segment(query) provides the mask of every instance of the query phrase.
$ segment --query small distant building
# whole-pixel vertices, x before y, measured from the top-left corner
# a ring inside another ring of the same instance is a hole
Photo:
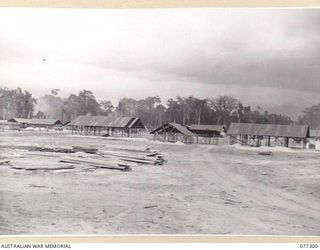
[[[262,124],[248,123],[231,123],[231,124],[227,132],[231,139],[231,143],[238,142],[243,145],[260,146],[263,144],[267,146],[283,146],[287,147],[291,146],[294,147],[298,146],[306,148],[307,140],[310,137],[309,126],[291,125]]]
[[[320,140],[320,129],[318,130],[314,129],[310,129],[310,139]]]
[[[137,135],[143,130],[145,130],[145,127],[140,118],[134,117],[118,117],[96,116],[86,116],[82,115],[71,121],[68,125],[71,129],[73,134],[96,135],[106,135],[115,136],[132,137]]]
[[[0,128],[1,130],[5,130],[5,128],[6,128],[8,123],[7,120],[0,120]]]
[[[3,126],[7,125],[8,121],[6,120],[0,120],[0,125]]]
[[[52,128],[62,126],[62,124],[60,120],[56,119],[38,119],[34,118],[30,119],[22,118],[12,118],[7,121],[9,126],[24,128],[28,127],[41,128]]]
[[[312,129],[310,129],[310,135],[309,144],[309,148],[312,149],[320,150],[320,130]]]
[[[176,123],[166,123],[149,133],[153,134],[153,139],[162,141],[175,142],[180,141],[186,143],[193,143],[194,135],[192,132],[185,127],[180,124]]]
[[[197,144],[198,143],[213,144],[218,144],[219,136],[220,138],[225,131],[225,127],[222,125],[204,125],[194,124],[189,126],[188,125],[188,129],[195,135]]]

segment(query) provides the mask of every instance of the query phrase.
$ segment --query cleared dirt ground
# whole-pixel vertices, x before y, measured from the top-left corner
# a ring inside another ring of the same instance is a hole
[[[61,133],[32,132],[0,132],[0,158],[7,157],[13,166],[0,165],[0,234],[159,234],[217,234],[266,235],[320,235],[320,152],[308,150],[286,150],[260,148],[256,149],[233,146],[189,145],[162,143],[144,139],[118,139],[74,136]],[[74,145],[95,147],[102,151],[105,147],[138,148],[151,147],[156,150],[161,151],[167,161],[163,166],[138,165],[130,172],[102,169],[91,171],[30,171],[13,169],[10,167],[40,164],[52,164],[52,158],[23,157],[26,151],[7,148],[8,145],[28,145],[70,147]],[[273,150],[273,155],[258,155],[259,150]]]

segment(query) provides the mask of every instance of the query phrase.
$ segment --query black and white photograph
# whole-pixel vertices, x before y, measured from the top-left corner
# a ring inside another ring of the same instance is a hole
[[[190,235],[319,236],[320,231],[320,8],[172,8],[138,9],[17,8],[0,7],[0,235]]]

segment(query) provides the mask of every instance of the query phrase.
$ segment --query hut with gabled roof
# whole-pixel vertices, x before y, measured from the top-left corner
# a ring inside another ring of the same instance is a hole
[[[56,126],[62,126],[62,122],[60,120],[56,119],[41,119],[33,118],[29,119],[25,118],[11,118],[8,120],[8,124],[12,124],[14,126],[18,126],[22,128],[30,127],[45,128],[52,128]]]
[[[290,141],[293,145],[291,146],[296,146],[295,142],[299,143],[300,146],[302,141],[304,149],[306,147],[307,139],[310,135],[309,128],[308,126],[294,125],[263,124],[249,123],[231,123],[227,133],[232,139],[233,141],[237,141],[244,145],[248,145],[261,146],[262,140],[265,140],[265,145],[270,147],[272,143],[275,146],[281,145],[286,147],[290,147]]]
[[[225,126],[221,125],[208,125],[194,124],[186,127],[195,135],[195,138],[197,143],[210,144],[218,144],[219,139],[225,131]]]
[[[189,130],[185,127],[180,124],[176,123],[166,123],[149,133],[153,134],[153,139],[162,141],[175,142],[180,141],[186,143],[192,143],[194,138],[194,134]]]
[[[71,127],[72,134],[99,135],[122,136],[126,137],[130,137],[138,135],[141,130],[145,130],[145,127],[140,118],[132,117],[124,117],[90,116],[86,116],[82,115],[73,120],[67,125]]]

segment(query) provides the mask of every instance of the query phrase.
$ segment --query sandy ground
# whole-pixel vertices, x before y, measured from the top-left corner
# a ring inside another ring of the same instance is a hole
[[[320,170],[320,152],[310,150],[272,149],[273,156],[259,155],[258,151],[266,148],[254,149],[234,146],[186,145],[155,142],[145,139],[117,139],[74,136],[58,133],[32,132],[0,132],[0,145],[27,145],[68,147],[75,145],[96,147],[102,150],[108,146],[124,148],[140,148],[151,147],[162,152],[168,162],[164,166],[138,165],[130,172],[102,169],[91,171],[35,171],[17,170],[5,165],[0,166],[0,234],[178,234],[303,235],[320,235],[320,194],[319,190]],[[8,157],[11,161],[12,166],[41,165],[53,165],[51,157],[33,157],[21,158],[26,152],[22,150],[15,150],[2,147],[0,151],[0,157]]]

